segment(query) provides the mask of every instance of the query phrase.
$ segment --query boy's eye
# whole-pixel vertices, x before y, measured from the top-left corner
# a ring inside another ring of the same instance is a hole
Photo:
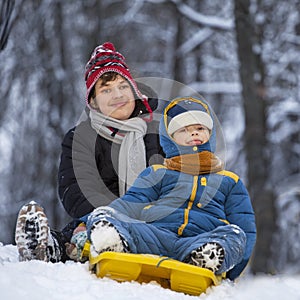
[[[121,90],[129,88],[129,85],[128,84],[124,84],[120,86],[120,88]]]
[[[180,129],[178,131],[179,133],[183,133],[187,130],[184,128]]]
[[[101,89],[100,93],[105,94],[110,92],[112,90],[108,89]]]

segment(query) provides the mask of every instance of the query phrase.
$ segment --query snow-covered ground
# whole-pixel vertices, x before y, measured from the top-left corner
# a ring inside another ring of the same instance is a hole
[[[87,263],[83,264],[72,262],[52,264],[38,261],[24,262],[19,262],[16,247],[12,245],[2,245],[0,242],[0,287],[1,299],[12,300],[16,299],[29,300],[55,300],[70,299],[74,300],[93,299],[126,300],[151,300],[155,299],[164,300],[190,300],[194,299],[211,300],[261,300],[282,300],[280,299],[296,300],[300,300],[300,275],[295,276],[291,275],[279,276],[250,276],[246,275],[241,278],[235,283],[224,281],[221,285],[208,289],[206,294],[203,294],[198,297],[184,294],[165,289],[154,283],[146,284],[141,284],[134,282],[119,283],[109,279],[100,279],[89,272]]]

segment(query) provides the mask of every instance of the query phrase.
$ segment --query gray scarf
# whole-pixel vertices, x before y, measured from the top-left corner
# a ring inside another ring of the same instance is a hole
[[[137,117],[126,120],[119,120],[106,116],[101,113],[94,110],[90,110],[91,126],[99,135],[115,143],[120,144],[118,172],[119,180],[119,193],[121,197],[133,183],[141,171],[146,168],[146,152],[143,137],[145,136],[147,129],[147,123],[142,119]],[[118,129],[118,132],[115,134],[108,128],[110,127]]]

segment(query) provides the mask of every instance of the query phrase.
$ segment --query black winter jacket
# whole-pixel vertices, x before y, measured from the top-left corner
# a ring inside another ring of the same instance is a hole
[[[117,171],[118,169],[118,154],[120,146],[98,135],[94,129],[92,129],[89,117],[87,119],[66,133],[62,143],[62,150],[58,176],[58,193],[64,207],[68,214],[74,218],[78,218],[92,211],[95,207],[107,205],[113,200],[119,197],[119,188]],[[148,127],[147,133],[144,138],[146,153],[147,166],[150,165],[149,161],[151,158],[151,164],[162,163],[164,155],[159,143],[158,128],[158,124],[155,120],[147,123]],[[150,99],[149,104],[153,110],[157,107],[157,99]]]

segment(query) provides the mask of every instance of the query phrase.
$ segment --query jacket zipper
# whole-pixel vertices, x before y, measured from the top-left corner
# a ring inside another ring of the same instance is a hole
[[[196,196],[197,189],[198,179],[199,176],[194,176],[193,179],[193,185],[191,195],[189,200],[188,205],[184,212],[184,222],[178,229],[178,235],[182,235],[183,231],[187,225],[189,220],[189,213],[191,209]]]

